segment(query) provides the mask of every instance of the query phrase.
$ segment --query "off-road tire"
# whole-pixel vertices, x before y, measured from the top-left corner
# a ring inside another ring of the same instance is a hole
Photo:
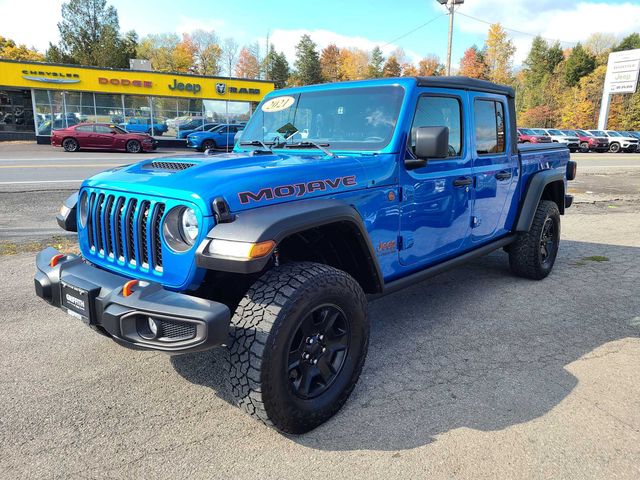
[[[232,318],[227,353],[230,390],[239,407],[257,419],[286,433],[299,434],[310,431],[332,417],[344,404],[354,388],[362,370],[368,348],[369,332],[366,298],[359,284],[346,272],[322,264],[301,262],[275,267],[267,272],[252,285],[238,306]],[[289,364],[291,345],[304,320],[315,309],[322,308],[328,304],[336,304],[349,320],[349,345],[334,379],[319,396],[312,398],[299,398],[294,391],[294,379],[290,379]]]
[[[136,140],[129,140],[126,144],[126,151],[129,153],[140,153],[143,151],[142,146],[140,142]]]
[[[65,138],[62,143],[62,145],[65,151],[70,152],[77,152],[79,149],[79,145],[78,141],[73,138]]]
[[[560,215],[558,207],[554,201],[542,200],[538,206],[530,230],[526,232],[520,232],[514,242],[510,244],[508,248],[510,269],[515,274],[522,277],[537,280],[547,277],[553,268],[558,251],[560,236]],[[541,251],[543,231],[548,221],[553,222],[553,236],[554,246],[545,260]]]

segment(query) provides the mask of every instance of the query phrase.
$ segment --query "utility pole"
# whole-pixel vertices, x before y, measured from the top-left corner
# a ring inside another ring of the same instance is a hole
[[[446,69],[447,75],[451,75],[451,64],[452,46],[453,36],[454,16],[455,6],[458,5],[463,4],[465,0],[437,0],[441,5],[445,5],[449,13],[449,24],[448,41],[447,58]]]

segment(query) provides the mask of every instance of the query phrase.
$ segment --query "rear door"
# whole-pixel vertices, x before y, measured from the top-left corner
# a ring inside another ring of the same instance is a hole
[[[470,94],[472,108],[473,134],[473,162],[474,192],[471,222],[471,240],[474,244],[486,242],[506,232],[505,227],[508,208],[514,193],[515,181],[518,174],[518,154],[512,154],[511,137],[508,133],[509,116],[506,99],[502,96],[475,92]]]
[[[81,125],[74,128],[75,133],[75,137],[79,144],[80,148],[89,148],[93,147],[94,125]]]
[[[429,89],[422,92],[417,101],[411,132],[409,151],[414,144],[415,129],[422,126],[445,126],[449,128],[450,153],[447,159],[430,159],[425,166],[412,170],[407,170],[402,163],[400,167],[401,205],[401,244],[399,252],[400,263],[404,265],[429,265],[445,259],[463,247],[470,227],[472,178],[471,165],[471,155],[463,141],[463,133],[468,128],[465,121],[469,114],[464,109],[467,93],[459,90]]]

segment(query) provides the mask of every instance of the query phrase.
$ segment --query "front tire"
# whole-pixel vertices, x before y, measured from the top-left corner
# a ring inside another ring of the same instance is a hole
[[[65,151],[70,152],[77,152],[79,149],[79,145],[78,141],[73,138],[66,138],[65,140],[64,138],[62,145]]]
[[[299,434],[312,430],[332,417],[344,404],[355,386],[363,366],[368,348],[369,330],[365,295],[357,282],[345,272],[322,264],[303,262],[273,268],[254,283],[240,303],[231,321],[228,361],[230,389],[238,405],[253,417],[286,433]]]
[[[211,140],[204,140],[201,145],[201,151],[205,151],[210,149],[214,149],[216,148],[216,144],[215,141]]]
[[[558,207],[554,201],[543,200],[538,205],[530,231],[519,233],[515,241],[509,247],[509,262],[512,272],[521,277],[537,280],[545,278],[553,268],[559,247],[560,233],[560,215]]]
[[[620,144],[616,143],[612,143],[611,145],[610,143],[609,151],[612,153],[618,153],[620,150],[621,149]]]
[[[590,151],[589,144],[588,142],[582,142],[580,145],[580,151],[583,153],[587,153]]]
[[[126,151],[129,153],[139,153],[143,150],[142,149],[141,143],[135,140],[131,140],[127,142],[126,147]]]

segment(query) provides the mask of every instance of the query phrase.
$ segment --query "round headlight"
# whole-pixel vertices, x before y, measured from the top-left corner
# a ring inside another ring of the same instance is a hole
[[[183,210],[181,217],[180,230],[181,228],[181,235],[184,241],[190,245],[193,245],[198,235],[198,222],[196,214],[194,210],[190,208],[187,208]]]
[[[89,211],[89,198],[87,193],[88,192],[84,191],[81,196],[79,209],[80,223],[82,228],[86,227]]]

